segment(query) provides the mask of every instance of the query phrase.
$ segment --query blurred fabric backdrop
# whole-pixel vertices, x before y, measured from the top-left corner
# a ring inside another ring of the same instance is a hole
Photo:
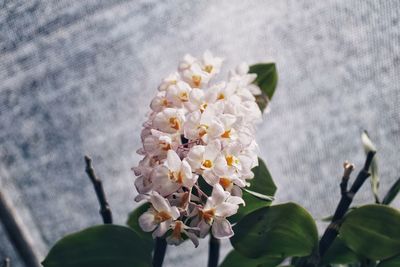
[[[18,215],[28,229],[38,254],[43,258],[49,248],[63,235],[101,222],[98,204],[91,184],[84,172],[83,154],[92,155],[97,172],[102,179],[117,223],[124,224],[129,212],[135,208],[134,176],[130,169],[141,158],[134,153],[140,146],[140,131],[151,100],[161,79],[175,69],[180,58],[188,52],[199,56],[206,49],[226,58],[226,69],[245,61],[251,63],[275,61],[280,75],[279,88],[257,134],[261,152],[278,186],[277,202],[296,201],[311,211],[315,219],[331,214],[339,199],[339,186],[343,160],[351,160],[359,169],[365,160],[360,138],[361,131],[367,128],[378,149],[382,195],[400,174],[400,1],[386,1],[320,1],[316,0],[302,1],[144,1],[96,0],[80,1],[2,0],[0,4],[0,188],[17,210]],[[165,266],[205,266],[208,241],[204,241],[196,251],[189,242],[178,248],[169,248]],[[0,225],[0,258],[8,255],[14,260],[13,267],[23,267],[22,263]],[[368,182],[356,198],[356,203],[373,200]],[[229,249],[229,242],[224,242],[222,257]]]

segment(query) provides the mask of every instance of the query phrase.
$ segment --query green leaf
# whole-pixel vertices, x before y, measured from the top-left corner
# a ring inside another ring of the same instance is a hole
[[[151,232],[144,232],[139,225],[139,217],[150,208],[150,203],[146,202],[138,207],[133,211],[130,213],[128,218],[127,225],[133,229],[140,237],[148,239],[154,242],[153,238],[152,237]]]
[[[250,186],[245,188],[243,191],[243,198],[246,204],[245,206],[241,205],[239,208],[238,213],[228,219],[233,223],[238,221],[246,215],[253,211],[263,207],[270,206],[272,197],[275,195],[277,188],[263,160],[258,158],[259,165],[251,170],[254,172],[254,178],[250,182]]]
[[[43,263],[43,267],[108,267],[112,266],[125,267],[147,267],[151,265],[151,258],[152,244],[147,240],[141,239],[139,235],[134,231],[127,227],[112,225],[101,225],[92,227],[76,233],[69,235],[58,241],[50,251]]]
[[[373,260],[380,260],[389,258],[400,253],[400,212],[397,210],[387,206],[374,204],[361,207],[349,213],[345,216],[344,221],[340,229],[340,236],[347,246],[357,254]]]
[[[258,161],[259,165],[251,170],[254,174],[254,178],[248,181],[250,181],[250,186],[245,188],[247,189],[249,193],[255,192],[266,197],[270,197],[275,195],[277,188],[273,180],[271,175],[268,170],[265,163],[264,162],[261,158],[258,158]],[[259,198],[260,196],[256,194],[252,194]]]
[[[324,264],[341,264],[354,263],[359,261],[360,257],[351,250],[346,245],[340,238],[341,237],[337,237],[334,241],[331,246],[327,251],[321,261]]]
[[[278,80],[278,76],[275,63],[260,63],[262,64],[257,64],[250,66],[250,71],[248,72],[257,74],[257,77],[254,83],[259,86],[262,92],[267,96],[269,100],[271,100],[276,88]]]
[[[395,198],[399,192],[400,190],[400,177],[392,186],[389,190],[388,192],[384,198],[382,202],[382,204],[389,205]]]
[[[371,188],[375,198],[376,203],[379,203],[379,199],[378,192],[380,178],[379,177],[378,171],[377,156],[375,155],[371,163],[371,165],[369,171],[371,174],[371,180],[370,178],[371,184]],[[372,151],[376,152],[377,151],[375,146],[372,142],[368,135],[367,131],[363,131],[361,137],[365,153],[367,154]]]
[[[315,250],[318,243],[318,235],[316,226],[314,221],[310,214],[303,208],[293,203],[288,203],[274,206],[261,208],[247,215],[243,218],[233,227],[235,234],[230,240],[234,248],[247,257],[256,258],[263,256],[281,257],[284,258],[290,256],[305,256],[310,254]]]
[[[241,205],[239,207],[238,212],[234,215],[228,218],[231,223],[233,223],[237,222],[245,216],[250,213],[260,208],[269,206],[273,202],[269,201],[262,200],[249,193],[245,191],[243,191],[243,193],[242,198],[243,198],[245,202],[245,206]]]
[[[232,250],[225,258],[220,267],[270,267],[274,267],[281,263],[284,259],[280,257],[261,257],[256,259],[250,258],[248,258],[244,256],[235,250]]]
[[[400,255],[398,255],[394,257],[380,262],[377,266],[378,267],[399,267],[400,265]]]

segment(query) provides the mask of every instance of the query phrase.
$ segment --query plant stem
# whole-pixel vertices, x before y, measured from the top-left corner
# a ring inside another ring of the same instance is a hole
[[[2,223],[10,241],[26,266],[35,267],[40,267],[38,252],[37,252],[33,243],[33,239],[29,234],[29,229],[23,224],[11,202],[0,190],[0,220]],[[9,259],[5,259],[3,263],[5,267],[9,263]]]
[[[166,238],[161,238],[157,237],[155,243],[155,248],[153,258],[153,267],[161,267],[163,263],[167,247],[167,243],[165,239]]]
[[[96,193],[101,209],[100,208],[100,213],[103,219],[104,224],[112,224],[113,220],[112,217],[112,213],[108,203],[106,197],[103,187],[102,182],[96,175],[92,166],[92,160],[89,156],[85,156],[86,168],[86,172],[88,176],[93,184]]]
[[[10,267],[11,266],[10,261],[10,259],[9,258],[5,258],[3,261],[2,267]]]
[[[218,266],[219,258],[220,244],[220,240],[215,238],[211,233],[210,235],[209,248],[209,252],[208,267],[216,267]]]
[[[349,191],[347,191],[347,183],[351,172],[353,168],[351,164],[345,164],[345,170],[342,181],[341,185],[341,189],[342,195],[339,203],[333,216],[332,220],[330,224],[325,231],[319,243],[319,255],[321,259],[325,253],[329,248],[338,234],[341,223],[343,218],[352,202],[355,195],[361,187],[365,181],[370,175],[368,171],[375,153],[376,152],[372,151],[367,154],[365,163],[363,169],[359,173],[356,179],[352,185]]]

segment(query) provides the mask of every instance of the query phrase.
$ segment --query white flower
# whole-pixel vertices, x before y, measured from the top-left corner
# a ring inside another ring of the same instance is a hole
[[[169,86],[177,84],[177,82],[181,80],[180,76],[178,72],[171,73],[168,77],[163,80],[158,89],[160,91],[164,91],[168,89],[169,87]]]
[[[169,87],[166,92],[166,96],[167,102],[172,103],[172,105],[176,107],[180,107],[185,103],[189,101],[189,96],[191,89],[191,87],[185,82],[181,81],[176,84]]]
[[[226,218],[236,213],[239,207],[238,204],[245,204],[242,198],[236,196],[232,196],[227,192],[224,191],[221,185],[218,184],[214,186],[211,197],[208,198],[206,203],[203,209],[199,210],[199,222],[198,226],[200,230],[200,236],[205,236],[208,232],[211,226],[213,236],[220,239],[223,238],[228,238],[233,236],[233,231],[230,222]]]
[[[171,226],[169,227],[173,230],[171,235],[166,238],[167,243],[173,245],[177,245],[181,244],[184,240],[182,235],[186,236],[192,241],[196,248],[199,244],[199,242],[197,237],[195,233],[189,231],[192,230],[198,230],[195,228],[189,227],[185,225],[182,221],[178,220],[169,225]]]
[[[175,207],[171,207],[168,201],[161,196],[157,192],[153,192],[150,196],[149,202],[153,205],[149,210],[142,214],[139,218],[139,224],[143,231],[148,232],[155,230],[153,233],[153,237],[160,237],[164,235],[167,231],[173,220],[176,220],[180,215],[179,210]]]
[[[207,51],[204,52],[203,57],[202,63],[204,71],[209,73],[211,74],[215,74],[219,73],[223,60],[223,59],[218,57],[214,57],[211,52],[207,50]]]
[[[153,127],[158,130],[168,133],[179,133],[183,131],[184,114],[182,110],[171,108],[166,108],[155,116],[153,120]]]
[[[212,185],[216,184],[218,181],[218,176],[214,171],[218,172],[218,165],[216,164],[216,160],[220,154],[221,150],[221,145],[218,140],[214,140],[206,146],[198,145],[200,146],[194,146],[189,152],[187,156],[187,160],[191,166],[193,170],[195,170],[202,175],[206,182]]]
[[[192,174],[191,166],[189,164],[185,159],[181,160],[175,151],[169,150],[167,154],[167,159],[164,165],[161,165],[155,168],[151,175],[153,184],[153,189],[160,193],[161,195],[165,196],[169,195],[177,190],[183,186],[190,189],[194,184],[197,180],[197,175]]]

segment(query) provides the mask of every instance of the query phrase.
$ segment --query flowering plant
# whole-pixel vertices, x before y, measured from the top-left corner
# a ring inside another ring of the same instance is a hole
[[[95,187],[101,206],[101,212],[105,225],[92,227],[64,238],[53,247],[43,263],[45,267],[88,266],[162,266],[167,245],[179,245],[189,239],[197,248],[201,239],[210,236],[208,267],[218,266],[219,260],[219,240],[229,238],[234,249],[229,253],[220,266],[226,267],[245,266],[277,266],[284,262],[296,266],[332,266],[336,264],[347,264],[351,266],[400,266],[400,211],[388,206],[400,190],[400,181],[397,181],[381,201],[378,193],[379,179],[375,155],[376,149],[366,132],[361,135],[367,157],[364,165],[349,190],[348,183],[355,165],[345,162],[341,187],[341,197],[334,215],[325,220],[331,222],[319,239],[315,221],[305,209],[294,203],[288,203],[271,206],[277,188],[264,162],[258,158],[258,146],[255,139],[256,126],[273,95],[277,84],[277,73],[274,63],[251,65],[241,64],[234,70],[230,71],[226,81],[217,80],[223,60],[206,51],[201,59],[188,55],[181,61],[177,70],[162,81],[150,105],[151,111],[143,126],[141,137],[143,145],[137,152],[144,157],[133,170],[136,177],[135,184],[138,194],[134,200],[144,203],[130,214],[127,227],[112,225],[112,216],[100,181],[95,175],[90,158],[86,157],[87,172]],[[349,208],[354,196],[370,175],[375,204]]]

